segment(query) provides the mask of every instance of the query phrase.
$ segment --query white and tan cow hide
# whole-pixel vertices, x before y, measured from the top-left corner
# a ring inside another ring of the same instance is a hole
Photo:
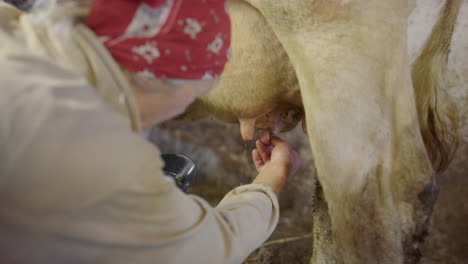
[[[205,97],[195,103],[185,117],[195,119],[209,112],[226,121],[239,121],[244,140],[253,138],[253,127],[272,129],[275,133],[296,126],[304,110],[308,133],[325,202],[318,204],[317,216],[314,220],[314,251],[311,263],[377,263],[381,264],[416,263],[420,260],[418,251],[436,195],[436,188],[433,175],[447,166],[457,142],[457,119],[450,104],[441,104],[446,63],[455,18],[462,0],[447,0],[440,19],[423,51],[411,69],[408,55],[407,40],[408,17],[414,5],[414,1],[400,0],[292,0],[284,1],[262,0],[232,0],[230,8],[233,22],[233,55],[218,87]]]

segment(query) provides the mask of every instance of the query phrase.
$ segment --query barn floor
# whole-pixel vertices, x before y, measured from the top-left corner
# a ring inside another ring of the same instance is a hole
[[[189,192],[203,197],[215,206],[227,192],[238,185],[249,183],[256,174],[250,158],[251,151],[254,147],[252,143],[245,143],[241,140],[237,125],[230,125],[210,120],[197,121],[199,122],[175,121],[169,122],[153,130],[151,134],[152,141],[160,147],[163,153],[173,152],[187,155],[193,159],[199,167],[199,174],[195,183]],[[312,157],[307,140],[299,128],[282,136],[296,148],[300,152],[306,166],[298,175],[289,181],[287,187],[280,196],[281,214],[279,225],[269,240],[249,257],[245,263],[252,264],[281,263],[308,263],[312,252],[312,238],[310,234],[312,227],[313,202],[312,197],[315,189],[314,170]],[[468,205],[467,201],[468,179],[468,142],[464,141],[457,154],[456,159],[449,170],[439,178],[440,193],[431,222],[429,237],[423,247],[423,264],[468,264],[468,258]]]

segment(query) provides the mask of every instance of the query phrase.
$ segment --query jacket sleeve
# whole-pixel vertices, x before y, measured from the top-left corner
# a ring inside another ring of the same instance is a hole
[[[8,263],[162,263],[166,264],[195,263],[240,263],[271,234],[278,221],[279,209],[276,196],[269,187],[255,184],[241,186],[228,193],[217,207],[213,207],[199,197],[187,195],[178,190],[173,181],[162,174],[160,154],[156,147],[130,131],[130,122],[103,103],[84,78],[44,58],[21,52],[0,55],[0,79],[2,92],[0,108],[0,256]]]

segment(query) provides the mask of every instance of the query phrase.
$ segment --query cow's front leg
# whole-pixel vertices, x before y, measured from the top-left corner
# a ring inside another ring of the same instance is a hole
[[[407,16],[410,10],[406,1],[339,1],[300,0],[286,1],[268,1],[256,0],[252,2],[265,16],[287,51],[297,73],[306,113],[309,136],[316,163],[319,181],[322,185],[332,226],[335,254],[337,263],[377,263],[381,264],[414,263],[417,259],[414,247],[416,236],[430,212],[432,190],[432,170],[420,135],[406,47],[406,34]],[[326,257],[314,257],[313,261],[319,262]],[[314,254],[325,254],[314,250]]]

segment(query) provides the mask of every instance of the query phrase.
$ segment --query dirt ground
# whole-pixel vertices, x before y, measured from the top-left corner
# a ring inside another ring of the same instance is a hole
[[[249,183],[256,174],[255,170],[251,161],[250,154],[254,146],[251,142],[245,143],[241,140],[238,126],[222,123],[209,119],[197,122],[179,121],[172,121],[153,129],[151,135],[152,141],[160,147],[163,153],[174,153],[185,154],[194,160],[199,167],[196,181],[189,192],[201,196],[215,206],[228,191],[239,185]],[[248,258],[245,263],[252,264],[258,264],[309,263],[313,248],[311,232],[312,228],[313,202],[312,198],[315,190],[315,185],[313,159],[309,148],[308,141],[300,129],[281,135],[299,151],[306,165],[298,175],[289,181],[286,188],[280,196],[281,215],[278,227],[268,241]],[[468,264],[468,179],[468,142],[463,141],[455,159],[448,171],[439,177],[440,194],[431,221],[430,231],[422,250],[423,254],[422,264]]]

